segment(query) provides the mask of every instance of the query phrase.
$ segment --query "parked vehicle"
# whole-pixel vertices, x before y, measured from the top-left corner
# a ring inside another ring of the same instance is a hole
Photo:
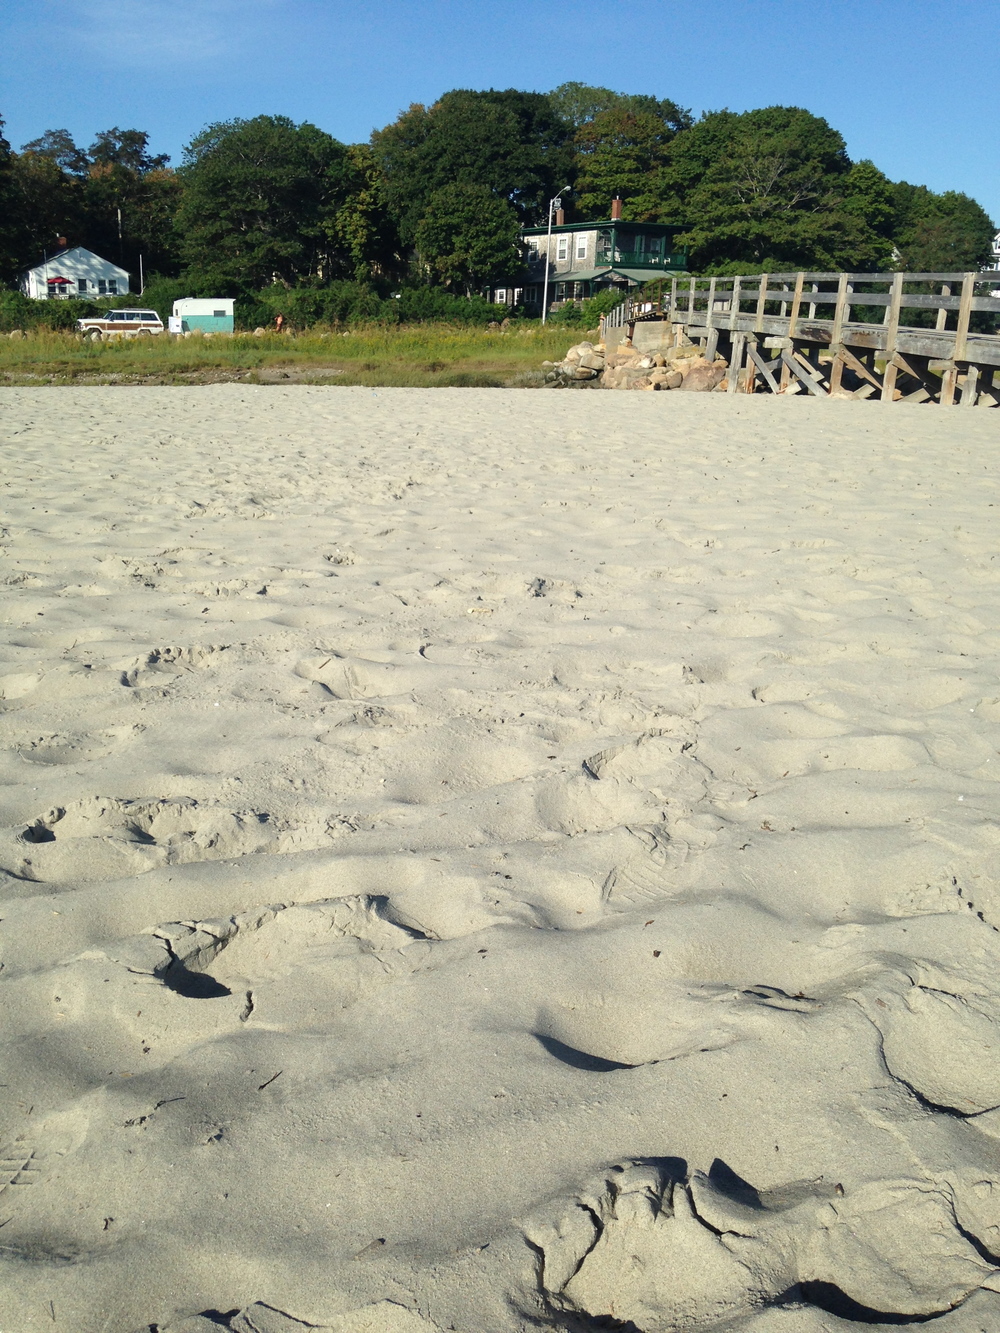
[[[99,316],[84,318],[77,321],[77,326],[87,339],[97,341],[119,337],[147,336],[164,332],[164,324],[155,310],[133,309],[113,309],[105,312]]]

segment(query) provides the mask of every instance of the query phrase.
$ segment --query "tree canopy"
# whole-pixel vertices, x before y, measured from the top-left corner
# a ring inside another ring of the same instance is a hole
[[[514,281],[523,266],[518,219],[513,207],[483,185],[455,183],[443,187],[430,197],[416,231],[415,242],[420,259],[445,287],[460,288],[467,296],[483,286]]]
[[[262,115],[251,119],[217,123],[207,127],[187,146],[180,174],[184,188],[178,211],[178,227],[182,235],[181,255],[190,271],[200,279],[212,279],[226,292],[244,285],[262,286],[275,281],[290,282],[328,269],[333,246],[327,222],[345,195],[348,166],[345,146],[310,123],[296,124],[285,116]]]
[[[616,195],[622,199],[624,220],[672,224],[695,272],[813,269],[967,271],[988,262],[995,225],[977,202],[965,194],[891,180],[870,160],[851,162],[842,135],[825,120],[800,107],[773,106],[741,113],[721,109],[695,117],[669,98],[568,81],[549,92],[454,89],[430,105],[414,104],[363,144],[343,144],[316,125],[273,114],[210,124],[192,139],[176,172],[141,129],[116,127],[98,132],[85,150],[66,129],[49,129],[14,152],[0,131],[0,279],[9,282],[65,238],[121,264],[136,277],[141,256],[145,273],[195,292],[228,295],[302,289],[308,310],[436,309],[456,294],[516,283],[521,269],[520,226],[544,224],[550,199],[560,192],[571,221],[604,220]],[[343,283],[360,284],[352,297]]]
[[[392,124],[372,135],[373,150],[385,180],[386,198],[405,244],[412,243],[430,197],[447,185],[481,185],[511,205],[520,222],[530,225],[543,218],[549,198],[572,179],[573,155],[570,130],[545,95],[514,90],[480,92],[455,89],[429,108],[415,103]]]

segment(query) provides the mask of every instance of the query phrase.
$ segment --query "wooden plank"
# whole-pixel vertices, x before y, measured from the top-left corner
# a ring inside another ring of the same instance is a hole
[[[868,369],[848,348],[844,347],[840,354],[848,366],[877,389],[881,390],[882,384]]]
[[[711,362],[715,360],[718,345],[719,331],[716,327],[712,327],[709,332],[704,352],[705,359]]]
[[[739,376],[744,358],[746,339],[746,334],[737,333],[733,336],[731,349],[727,388],[727,393],[732,394],[737,393]]]
[[[884,370],[881,397],[882,402],[895,401],[898,367],[893,358],[895,352],[898,335],[900,308],[902,298],[903,280],[903,272],[898,272],[894,277],[890,294],[890,301],[886,311],[885,350],[890,358]]]
[[[856,399],[866,399],[872,396],[876,391],[872,385],[866,383],[852,393],[852,397]]]
[[[804,273],[800,272],[796,275],[796,280],[789,318],[788,337],[795,338],[804,285]]]
[[[962,407],[975,406],[978,396],[977,388],[979,376],[979,368],[973,364],[967,368],[965,383],[962,389],[960,403]]]
[[[901,401],[906,402],[920,403],[928,400],[932,397],[930,393],[922,384],[918,389],[910,393],[903,395]]]
[[[737,318],[740,312],[740,303],[742,284],[742,278],[738,276],[733,279],[733,287],[730,302],[730,315],[729,326],[730,330],[735,330]]]
[[[827,382],[824,378],[821,370],[812,364],[800,349],[793,349],[793,354],[796,359],[808,374],[812,375],[816,380],[825,390],[827,386]]]
[[[671,280],[671,289],[669,319],[672,324],[677,322],[677,305],[678,283],[678,279],[675,275]]]
[[[763,324],[765,313],[765,306],[767,298],[767,288],[769,275],[763,272],[760,276],[760,284],[756,309],[756,320],[754,328],[754,332],[761,333],[764,331]]]
[[[944,408],[953,405],[958,373],[957,367],[953,364],[946,368],[942,376],[939,404]]]
[[[838,350],[835,355],[830,374],[830,389],[829,391],[831,396],[839,396],[841,392],[842,378],[845,362],[841,351]]]
[[[706,324],[709,329],[714,328],[714,309],[716,286],[717,280],[714,275],[710,280],[708,299],[706,314]]]
[[[773,376],[770,369],[755,347],[748,342],[747,349],[747,354],[766,381],[771,389],[772,393],[778,394],[778,385]]]
[[[958,319],[952,360],[966,360],[967,340],[975,283],[978,275],[974,273],[966,273],[963,278]]]
[[[781,354],[782,361],[786,370],[797,377],[805,386],[810,393],[815,396],[826,396],[821,383],[812,375],[806,372],[791,352],[786,349]],[[783,387],[785,387],[785,379],[783,374]]]

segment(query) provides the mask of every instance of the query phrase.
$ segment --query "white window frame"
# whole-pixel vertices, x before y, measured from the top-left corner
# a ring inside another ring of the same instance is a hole
[[[569,258],[569,236],[565,235],[557,237],[557,248],[556,257],[557,261],[563,261]]]
[[[587,255],[588,242],[586,233],[577,234],[575,248],[575,256],[577,260],[586,259]]]

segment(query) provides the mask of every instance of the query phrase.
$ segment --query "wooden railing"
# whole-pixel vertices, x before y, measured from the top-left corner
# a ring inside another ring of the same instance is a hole
[[[655,320],[702,343],[713,358],[721,347],[730,364],[729,388],[754,392],[760,382],[773,392],[800,392],[867,397],[878,391],[882,400],[932,400],[951,405],[960,387],[962,403],[1000,404],[1000,276],[986,273],[796,273],[662,280],[644,288],[606,316],[601,334]],[[761,346],[780,355],[765,359]],[[917,312],[917,321],[906,323],[908,313]]]

